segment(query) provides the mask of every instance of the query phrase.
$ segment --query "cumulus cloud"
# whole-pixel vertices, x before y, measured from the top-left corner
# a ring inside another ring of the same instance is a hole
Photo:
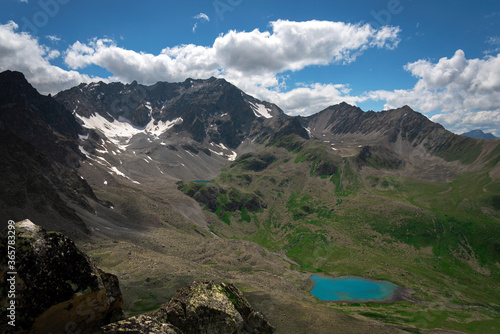
[[[50,60],[57,58],[61,55],[58,50],[53,50],[39,43],[37,39],[25,33],[17,33],[18,25],[12,21],[4,25],[0,25],[0,71],[9,70],[16,70],[24,73],[27,79],[42,93],[54,93],[67,88],[77,85],[82,82],[89,82],[95,80],[88,76],[74,71],[67,71],[51,64]]]
[[[303,113],[308,109],[325,107],[331,104],[332,98],[344,96],[343,100],[353,101],[358,100],[346,94],[344,90],[335,85],[312,85],[308,87],[299,87],[285,93],[279,90],[283,87],[278,78],[280,74],[286,71],[298,71],[313,65],[325,65],[351,63],[368,48],[394,48],[399,44],[399,27],[383,27],[377,30],[368,25],[352,24],[340,22],[320,21],[295,22],[280,20],[271,23],[271,31],[261,31],[257,29],[250,32],[231,31],[218,37],[211,46],[207,47],[190,44],[167,48],[157,55],[124,49],[109,39],[94,39],[87,43],[75,42],[65,53],[65,62],[71,69],[81,69],[91,65],[96,65],[104,68],[115,75],[110,79],[128,82],[135,80],[145,84],[150,84],[160,81],[182,81],[189,77],[206,78],[213,76],[225,78],[249,93],[261,98],[274,97],[290,106],[290,112]],[[301,98],[300,107],[292,106],[288,101]]]
[[[183,81],[189,77],[198,78],[205,78],[218,75],[218,66],[210,48],[190,44],[172,48],[166,48],[158,55],[128,50],[117,46],[115,42],[109,39],[95,39],[86,44],[76,42],[66,51],[65,62],[71,69],[80,69],[90,65],[99,65],[115,75],[110,79],[119,81],[130,82],[134,80],[146,84],[150,84],[160,81]]]
[[[348,85],[340,84],[324,84],[314,83],[316,84],[305,85],[292,90],[288,92],[280,93],[272,92],[269,95],[269,100],[274,101],[280,106],[283,106],[283,108],[293,115],[309,115],[317,112],[328,106],[345,102],[355,105],[359,102],[363,101],[363,98],[349,95],[350,89]]]
[[[392,108],[407,104],[424,113],[439,113],[430,119],[440,122],[455,132],[460,132],[462,128],[480,127],[484,125],[496,128],[496,135],[500,134],[500,74],[500,54],[494,57],[488,56],[482,59],[467,59],[463,50],[457,50],[452,58],[441,58],[437,63],[433,63],[428,60],[420,60],[406,65],[405,69],[419,79],[415,86],[411,90],[378,91],[367,93],[370,99],[386,101],[385,109]]]
[[[213,46],[223,65],[229,68],[243,72],[266,72],[277,73],[289,70],[296,71],[312,65],[328,65],[334,63],[348,63],[353,61],[365,50],[372,47],[383,48],[395,48],[399,42],[398,35],[400,31],[398,27],[383,27],[377,30],[368,25],[355,25],[342,22],[318,21],[296,22],[279,20],[271,23],[273,32],[255,30],[251,32],[243,32],[231,31],[216,39]]]
[[[439,123],[458,134],[464,133],[474,129],[480,129],[488,133],[493,133],[496,137],[500,136],[500,111],[484,111],[474,112],[462,110],[463,111],[459,111],[448,113],[442,113],[431,117],[430,119],[435,122]]]
[[[351,63],[368,48],[395,48],[399,41],[399,27],[373,28],[369,25],[351,24],[340,22],[319,21],[297,22],[279,20],[271,23],[271,31],[229,32],[218,37],[210,47],[191,44],[165,48],[158,54],[132,51],[119,46],[116,41],[105,38],[95,38],[85,43],[78,41],[62,52],[49,48],[27,33],[17,32],[18,26],[13,22],[0,26],[0,70],[10,69],[24,72],[30,82],[43,93],[54,93],[81,83],[99,80],[129,82],[136,80],[144,84],[152,84],[158,81],[178,82],[190,78],[223,77],[248,93],[259,98],[275,102],[288,112],[294,114],[306,114],[318,111],[334,103],[345,101],[353,104],[367,98],[351,96],[348,85],[330,84],[302,84],[287,90],[286,79],[281,73],[288,71],[298,71],[313,65],[325,65]],[[107,79],[93,78],[81,73],[86,67],[96,65],[114,74]],[[60,56],[71,70],[67,71],[49,62]],[[45,36],[52,41],[58,41],[56,36]],[[209,21],[200,13],[199,20]]]
[[[312,65],[323,65],[353,62],[366,48],[394,48],[399,41],[398,36],[399,28],[391,27],[383,27],[377,30],[368,25],[353,25],[340,22],[314,21],[302,22],[278,21],[271,23],[273,32],[255,30],[251,32],[243,32],[231,31],[217,38],[212,47],[203,47],[190,44],[165,49],[158,55],[140,53],[118,47],[114,42],[107,39],[95,39],[86,45],[76,41],[67,52],[66,63],[73,68],[80,68],[93,64],[106,68],[119,77],[126,77],[137,67],[148,67],[148,65],[162,63],[168,73],[184,72],[186,77],[190,76],[194,69],[208,73],[214,73],[214,67],[224,72],[238,72],[244,74],[264,74],[270,76],[289,70],[296,71]],[[125,64],[120,68],[110,69],[111,64],[105,60],[111,57]],[[126,53],[131,58],[128,62],[121,56]],[[164,79],[165,73],[152,72]]]

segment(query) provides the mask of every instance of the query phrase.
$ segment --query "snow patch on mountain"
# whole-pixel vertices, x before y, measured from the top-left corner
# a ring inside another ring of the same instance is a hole
[[[156,125],[154,124],[155,120],[153,119],[148,123],[144,129],[145,132],[153,135],[156,137],[158,137],[169,130],[174,126],[182,123],[184,121],[183,120],[180,116],[179,118],[169,121],[159,121]]]
[[[169,130],[175,125],[180,124],[184,121],[181,117],[170,121],[158,121],[156,125],[154,118],[143,128],[135,126],[127,119],[121,116],[117,119],[110,121],[99,114],[95,114],[88,118],[75,114],[82,121],[85,128],[99,130],[112,142],[123,150],[127,147],[123,145],[123,139],[127,142],[134,136],[143,133],[149,134],[157,137]]]
[[[255,103],[248,101],[247,101],[251,107],[256,117],[272,118],[273,117],[270,113],[271,110],[264,105],[262,104]]]
[[[227,157],[229,161],[235,161],[238,155],[236,152],[232,151],[233,152],[229,155]]]
[[[133,183],[137,184],[141,184],[138,182],[133,180],[120,171],[115,167],[111,167],[110,170],[111,170],[110,174],[115,174],[119,176],[123,177],[129,180]]]

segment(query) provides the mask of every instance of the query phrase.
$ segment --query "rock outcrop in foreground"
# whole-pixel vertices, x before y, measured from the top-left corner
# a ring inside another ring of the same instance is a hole
[[[196,282],[178,291],[176,295],[159,309],[150,313],[123,320],[123,299],[117,276],[104,272],[95,266],[88,256],[78,249],[72,240],[59,233],[47,232],[27,219],[14,224],[0,235],[0,251],[5,255],[15,247],[14,262],[8,262],[5,256],[1,256],[0,269],[0,288],[2,292],[0,318],[12,320],[9,324],[4,321],[0,323],[0,333],[121,333],[119,332],[194,334],[198,333],[231,334],[235,333],[248,334],[253,333],[272,334],[275,330],[260,312],[255,312],[243,295],[233,284],[215,283],[210,281]],[[11,312],[7,307],[15,299],[15,309]],[[7,316],[12,312],[12,319]]]
[[[15,323],[15,327],[2,321],[0,327],[2,333],[16,332],[23,333],[94,333],[96,328],[114,321],[123,319],[123,300],[117,277],[104,272],[95,266],[86,254],[80,251],[70,239],[59,233],[49,232],[27,220],[15,223],[15,269],[16,275],[6,274],[15,270],[7,266],[6,256],[2,255],[0,285],[3,291],[10,291],[12,277],[15,277]],[[10,305],[9,293],[2,293],[1,302],[1,319],[8,319],[5,305]],[[7,230],[2,233],[0,247],[2,254],[7,253]]]
[[[196,282],[178,291],[174,297],[159,309],[150,313],[126,319],[103,327],[104,333],[111,333],[130,332],[139,333],[206,334],[231,334],[235,333],[248,334],[253,333],[272,334],[275,330],[261,313],[254,311],[241,292],[233,284],[217,283],[210,281]]]

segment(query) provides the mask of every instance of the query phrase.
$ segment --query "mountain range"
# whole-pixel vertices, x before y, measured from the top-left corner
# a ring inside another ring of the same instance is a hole
[[[254,98],[223,79],[189,79],[181,83],[159,82],[153,85],[106,83],[82,84],[52,96],[41,96],[19,72],[6,71],[0,74],[0,164],[3,174],[0,183],[1,221],[30,219],[46,229],[68,234],[107,271],[119,276],[125,301],[125,312],[132,316],[158,307],[183,285],[202,279],[234,281],[254,307],[266,315],[280,333],[331,333],[332,320],[337,325],[335,332],[474,332],[493,332],[499,328],[499,319],[500,193],[500,140],[483,140],[456,135],[407,106],[379,112],[367,112],[343,102],[307,117],[289,117],[277,105]],[[324,304],[309,295],[312,272],[335,276],[352,275],[389,280],[410,291],[408,301],[392,304]]]
[[[489,133],[485,133],[481,130],[479,129],[475,129],[477,130],[472,130],[468,132],[462,134],[462,136],[464,136],[477,139],[498,139],[493,134]]]

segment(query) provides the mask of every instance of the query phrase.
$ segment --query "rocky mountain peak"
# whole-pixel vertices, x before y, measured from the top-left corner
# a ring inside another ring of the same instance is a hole
[[[63,104],[77,116],[87,128],[104,128],[95,122],[103,123],[105,121],[118,125],[128,123],[145,134],[154,132],[154,137],[162,136],[167,137],[174,134],[187,135],[202,144],[205,140],[231,148],[237,148],[256,125],[265,123],[274,117],[282,118],[287,116],[276,105],[253,98],[225,80],[213,77],[208,79],[188,79],[181,83],[158,82],[150,87],[136,83],[129,84],[111,83],[92,83],[76,87],[59,93],[55,98]]]
[[[498,139],[491,133],[486,133],[479,129],[475,129],[477,130],[472,130],[468,132],[461,134],[463,136],[478,139],[487,139],[485,140]]]
[[[23,96],[30,95],[28,96],[34,95],[36,91],[31,84],[29,84],[25,77],[23,73],[20,72],[8,70],[0,73],[0,83],[1,87],[0,92],[0,102],[4,103],[13,102],[19,100]]]

